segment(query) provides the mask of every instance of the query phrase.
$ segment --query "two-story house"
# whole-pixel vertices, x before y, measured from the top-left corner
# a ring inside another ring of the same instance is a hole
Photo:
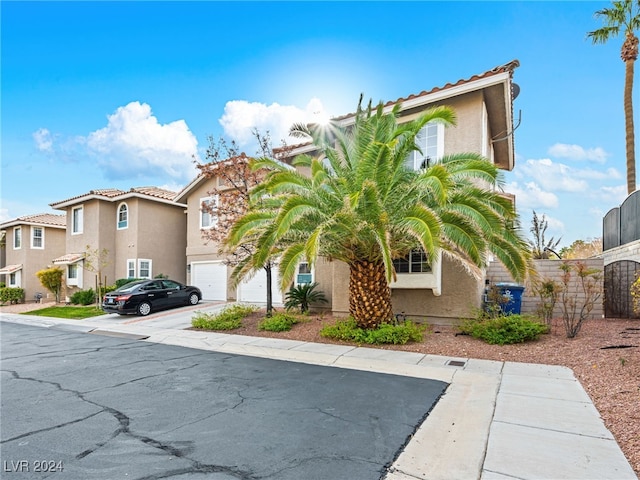
[[[41,284],[35,273],[51,266],[54,259],[65,252],[65,237],[66,219],[64,215],[58,215],[45,213],[20,217],[0,224],[0,230],[4,231],[5,245],[5,256],[3,266],[0,270],[0,275],[7,287],[24,288],[26,301],[34,300],[37,293],[41,294],[44,300],[52,295]]]
[[[465,152],[478,152],[504,170],[513,170],[515,158],[513,133],[514,129],[513,102],[520,89],[513,82],[513,73],[520,63],[516,60],[472,77],[386,103],[384,108],[391,110],[398,102],[402,107],[400,122],[412,120],[425,110],[440,105],[450,106],[456,112],[457,126],[447,128],[438,124],[428,124],[418,139],[422,152],[415,152],[406,162],[411,168],[420,169],[427,161],[434,161],[446,154]],[[392,284],[392,299],[396,313],[403,313],[413,318],[428,317],[431,322],[450,322],[471,314],[472,309],[480,305],[485,280],[471,275],[465,267],[454,261],[443,258],[431,265],[427,264],[422,253],[417,251],[405,259],[399,259],[395,262],[397,281]],[[210,191],[221,186],[219,178],[200,175],[176,196],[176,201],[187,204],[187,243],[188,281],[202,289],[205,298],[221,300],[232,299],[243,301],[265,301],[265,274],[261,272],[236,290],[229,287],[228,278],[231,267],[227,266],[216,246],[203,240],[202,229],[215,228],[215,216],[202,209],[203,202],[215,205],[216,198],[211,198]],[[296,279],[300,282],[316,281],[330,302],[325,306],[337,314],[345,314],[349,311],[348,296],[349,271],[347,265],[334,261],[319,261],[312,272],[305,263],[300,264]],[[313,154],[315,147],[309,143],[286,149],[289,158],[302,153]],[[354,113],[332,119],[347,127],[354,122]],[[282,298],[282,293],[274,287],[275,302]]]
[[[100,283],[109,285],[122,278],[151,278],[162,274],[180,282],[185,282],[186,219],[185,210],[186,206],[174,201],[176,193],[155,187],[139,187],[125,191],[114,189],[93,190],[81,195],[51,204],[52,208],[66,212],[66,248],[52,263],[65,267],[65,282],[69,288],[68,295],[77,289],[95,288],[98,270],[101,274]]]

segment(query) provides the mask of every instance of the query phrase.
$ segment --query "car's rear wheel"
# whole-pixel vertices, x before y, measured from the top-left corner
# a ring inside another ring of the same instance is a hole
[[[138,315],[143,316],[144,316],[148,315],[151,311],[151,304],[148,302],[142,302],[137,306],[137,311]]]
[[[191,305],[195,305],[198,304],[199,300],[197,293],[192,293],[189,297],[189,302]]]

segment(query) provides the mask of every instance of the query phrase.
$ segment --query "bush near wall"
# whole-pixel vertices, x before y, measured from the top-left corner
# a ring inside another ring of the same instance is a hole
[[[10,303],[8,304],[20,303],[24,302],[25,294],[24,289],[20,288],[10,287],[4,287],[0,289],[0,303],[5,304]]]

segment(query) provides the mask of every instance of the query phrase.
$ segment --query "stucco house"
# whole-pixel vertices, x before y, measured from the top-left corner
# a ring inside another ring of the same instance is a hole
[[[9,287],[24,288],[26,301],[33,301],[37,293],[42,294],[43,300],[49,297],[53,299],[52,294],[43,287],[36,275],[37,272],[52,265],[54,259],[65,252],[65,237],[66,219],[64,215],[43,213],[20,217],[0,224],[0,230],[4,231],[5,241],[5,254],[0,272],[0,279]]]
[[[386,103],[385,109],[390,110],[399,102],[402,106],[400,121],[410,121],[425,110],[438,105],[451,106],[457,115],[457,126],[445,128],[441,125],[427,125],[420,139],[423,155],[417,153],[407,161],[416,170],[428,159],[436,160],[446,154],[461,152],[478,152],[505,171],[513,169],[515,160],[513,135],[514,129],[513,102],[520,89],[513,82],[513,73],[520,63],[515,60],[509,63],[472,77]],[[467,269],[454,261],[442,259],[431,266],[426,264],[420,252],[414,252],[410,257],[396,261],[397,281],[392,284],[392,300],[397,313],[403,313],[412,318],[427,318],[431,321],[448,323],[470,315],[473,308],[480,305],[485,280],[470,275]],[[176,201],[187,205],[187,248],[188,282],[201,288],[205,299],[219,300],[236,299],[242,301],[265,301],[265,274],[261,272],[235,290],[230,287],[228,280],[230,269],[216,246],[203,240],[202,229],[215,228],[215,217],[202,210],[203,202],[214,205],[217,200],[209,194],[215,188],[223,188],[219,178],[199,175],[176,196]],[[324,306],[337,314],[345,314],[349,311],[348,296],[349,269],[341,262],[320,260],[312,271],[305,263],[300,264],[296,279],[302,282],[316,282],[330,302]],[[303,144],[287,148],[289,159],[301,153],[314,154],[313,144]],[[354,113],[332,119],[347,127],[354,121]],[[274,287],[274,303],[278,302],[284,294]]]
[[[185,210],[186,206],[174,201],[176,192],[153,187],[138,187],[125,191],[114,189],[92,190],[84,194],[51,204],[52,208],[66,212],[66,228],[65,249],[54,259],[53,263],[64,267],[66,284],[69,288],[67,296],[76,290],[95,288],[98,257],[89,258],[91,252],[105,252],[104,265],[100,267],[102,283],[109,285],[122,278],[151,278],[162,274],[180,282],[185,282],[186,219]]]
[[[465,152],[480,153],[501,169],[512,170],[515,163],[513,102],[520,89],[513,81],[514,70],[519,66],[519,61],[514,61],[477,75],[386,103],[384,107],[388,112],[397,104],[401,104],[400,122],[412,120],[425,110],[440,105],[447,105],[455,111],[457,118],[457,126],[446,128],[442,125],[428,124],[419,138],[422,154],[416,152],[406,161],[413,168],[417,169],[430,160],[436,160],[446,154]],[[414,251],[409,257],[395,262],[397,280],[391,285],[393,306],[396,314],[404,314],[412,318],[428,318],[431,323],[450,323],[471,315],[474,308],[480,306],[485,279],[471,275],[465,267],[454,261],[443,258],[431,265],[427,264],[421,251]],[[328,306],[334,313],[345,314],[349,311],[348,292],[349,268],[341,262],[319,261],[309,276],[316,282],[329,300]],[[294,148],[289,154],[313,153],[314,145],[306,144]],[[334,119],[347,127],[354,122],[355,114],[350,114]]]

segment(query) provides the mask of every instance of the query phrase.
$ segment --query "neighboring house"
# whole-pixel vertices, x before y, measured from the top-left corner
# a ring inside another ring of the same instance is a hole
[[[175,201],[187,204],[186,254],[187,268],[187,283],[199,287],[203,295],[203,299],[217,301],[236,300],[245,302],[266,303],[266,272],[262,270],[252,277],[241,282],[237,288],[233,288],[230,281],[231,267],[226,256],[219,253],[219,245],[211,241],[207,241],[203,233],[217,226],[217,217],[202,208],[203,204],[217,205],[218,199],[210,193],[216,189],[230,188],[220,177],[201,174],[176,195]],[[272,292],[274,304],[282,303],[283,295],[277,284],[275,271]]]
[[[76,290],[94,288],[97,281],[98,260],[91,252],[106,252],[104,264],[101,268],[101,284],[111,285],[119,278],[152,278],[160,274],[181,282],[186,280],[186,263],[185,259],[186,239],[185,235],[186,225],[185,205],[175,202],[175,192],[153,187],[139,187],[125,191],[114,189],[93,190],[78,196],[51,204],[52,208],[66,212],[66,248],[54,259],[54,264],[64,266],[66,283],[68,287],[67,296]]]
[[[410,121],[427,109],[440,105],[450,106],[456,112],[457,122],[455,127],[445,128],[441,125],[431,124],[427,125],[417,140],[421,145],[422,154],[415,152],[406,162],[413,168],[418,169],[430,161],[436,160],[446,154],[465,152],[474,152],[482,154],[501,169],[510,170],[515,166],[514,143],[513,101],[520,89],[512,80],[514,70],[520,63],[515,60],[478,75],[387,103],[383,106],[388,112],[399,102],[402,106],[399,122]],[[412,318],[425,318],[434,323],[450,323],[473,314],[473,309],[479,307],[484,286],[484,279],[474,277],[464,266],[452,260],[442,258],[432,266],[426,263],[420,251],[415,251],[408,258],[395,261],[397,281],[392,284],[392,300],[396,315],[402,313]],[[348,292],[349,268],[341,262],[320,261],[310,275],[330,301],[329,306],[334,313],[345,314],[349,311]],[[314,146],[309,144],[294,147],[290,155],[305,153],[313,154]],[[333,119],[346,127],[354,122],[355,115],[351,114]]]
[[[0,279],[9,287],[23,288],[25,292],[25,301],[33,301],[37,293],[41,293],[43,298],[53,298],[52,294],[43,287],[35,273],[50,266],[54,259],[65,252],[65,236],[66,220],[64,215],[48,214],[44,213],[20,217],[0,224],[0,229],[3,233],[5,244],[5,256],[0,273]]]

